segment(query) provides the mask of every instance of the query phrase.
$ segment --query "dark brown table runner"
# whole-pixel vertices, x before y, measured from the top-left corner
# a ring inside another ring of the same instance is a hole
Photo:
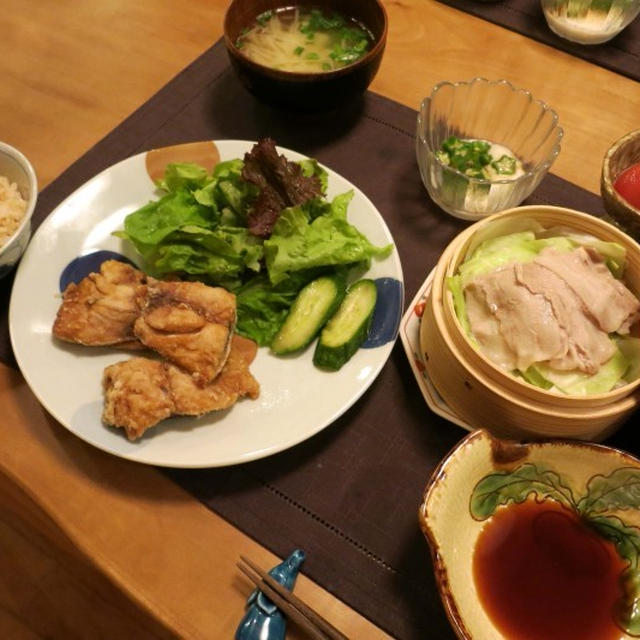
[[[343,416],[320,434],[288,451],[255,463],[220,469],[163,471],[206,505],[281,557],[298,546],[308,553],[303,572],[397,638],[453,639],[433,581],[428,548],[417,525],[417,510],[424,487],[434,467],[465,432],[431,413],[421,396],[399,341],[387,365],[367,393]],[[41,193],[34,221],[38,225],[56,205],[95,173],[132,154],[167,144],[204,139],[255,139],[269,134],[280,144],[318,158],[362,189],[376,205],[392,230],[403,265],[408,305],[448,241],[464,226],[432,205],[421,183],[414,155],[415,111],[369,92],[360,103],[326,115],[302,117],[277,111],[258,103],[245,92],[231,72],[223,46],[218,42],[67,170]],[[550,174],[528,202],[570,206],[598,215],[602,213],[600,198]],[[0,318],[0,360],[11,362],[6,313],[10,279],[0,284],[3,312]]]
[[[480,0],[438,0],[441,2],[514,31],[608,69],[636,80],[640,80],[640,18],[636,19],[625,29],[610,41],[599,45],[584,45],[573,43],[558,36],[550,30],[543,15],[540,0],[500,0],[496,2],[488,2]]]

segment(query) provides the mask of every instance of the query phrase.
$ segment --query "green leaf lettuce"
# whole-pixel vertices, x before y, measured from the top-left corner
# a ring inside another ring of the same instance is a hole
[[[264,242],[265,258],[270,281],[275,285],[296,271],[326,266],[343,266],[361,263],[368,264],[373,257],[386,257],[390,252],[393,246],[376,247],[354,226],[347,221],[347,207],[353,196],[353,192],[349,191],[334,198],[323,214],[313,217],[312,213],[317,211],[317,202],[311,201],[303,205],[287,208],[281,214],[273,230],[271,237]]]

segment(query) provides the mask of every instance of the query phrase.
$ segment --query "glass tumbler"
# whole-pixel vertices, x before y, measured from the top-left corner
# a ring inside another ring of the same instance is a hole
[[[619,33],[634,20],[640,11],[640,0],[541,0],[542,9],[549,27],[554,33],[570,41],[582,44],[598,44],[608,41]]]

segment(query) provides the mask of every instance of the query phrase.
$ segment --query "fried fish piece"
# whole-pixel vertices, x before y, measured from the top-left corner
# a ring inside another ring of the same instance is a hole
[[[107,424],[124,428],[129,440],[136,440],[149,428],[172,415],[174,407],[167,370],[166,362],[143,357],[137,357],[105,367],[102,383],[104,394],[103,421]]]
[[[141,315],[134,323],[134,334],[144,344],[192,375],[197,384],[204,386],[214,379],[222,369],[228,356],[236,321],[236,296],[221,287],[211,287],[199,282],[163,281],[148,277],[147,296]]]
[[[233,335],[230,352],[225,364],[220,373],[211,383],[203,387],[196,384],[191,376],[175,366],[168,366],[169,380],[174,403],[174,413],[184,415],[202,415],[211,411],[227,409],[233,405],[239,398],[247,396],[255,400],[259,395],[260,389],[259,384],[249,370],[249,366],[254,359],[257,351],[257,346],[255,342],[237,335]]]
[[[238,399],[247,396],[253,399],[259,397],[260,385],[248,369],[255,356],[258,348],[253,341],[234,335],[231,341],[230,353],[220,374],[209,384],[204,387],[197,385],[192,376],[171,363],[147,358],[133,358],[107,367],[103,375],[104,405],[102,419],[108,425],[124,428],[129,440],[136,440],[148,429],[164,419],[174,415],[202,415],[211,411],[229,409]]]
[[[62,340],[87,346],[105,346],[109,345],[130,346],[139,345],[133,331],[134,322],[139,317],[146,294],[146,277],[143,272],[126,263],[115,260],[108,260],[103,262],[98,273],[91,273],[77,284],[72,283],[64,290],[62,303],[57,313],[53,328],[53,335]]]

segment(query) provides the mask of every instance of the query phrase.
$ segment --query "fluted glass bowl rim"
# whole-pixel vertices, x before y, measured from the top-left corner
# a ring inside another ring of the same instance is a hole
[[[617,12],[613,12],[614,2],[605,13],[607,20],[611,20],[612,13],[616,13],[620,20],[620,31],[627,27],[635,18],[640,10],[640,0],[626,0],[623,2],[619,0],[616,4]],[[544,1],[541,2],[543,13],[546,19],[548,13],[552,13],[549,3]],[[618,32],[612,34],[609,39],[613,38]],[[590,0],[588,4],[593,5],[593,0]]]
[[[519,88],[506,79],[491,80],[478,76],[470,80],[454,81],[442,81],[434,85],[429,96],[424,97],[421,102],[418,114],[418,125],[417,136],[419,140],[431,154],[435,163],[443,169],[466,178],[470,184],[506,184],[517,185],[548,171],[560,152],[564,131],[559,122],[559,117],[556,111],[545,102],[534,97],[531,91],[527,89]],[[437,150],[431,147],[427,138],[420,134],[420,125],[431,101],[441,88],[445,86],[457,87],[473,85],[483,83],[489,86],[507,86],[512,92],[526,95],[532,104],[540,105],[543,112],[551,114],[553,126],[549,135],[555,134],[557,138],[553,148],[544,161],[529,170],[525,170],[523,174],[515,179],[497,179],[491,180],[473,177],[467,175],[452,167],[441,162],[435,153]]]

